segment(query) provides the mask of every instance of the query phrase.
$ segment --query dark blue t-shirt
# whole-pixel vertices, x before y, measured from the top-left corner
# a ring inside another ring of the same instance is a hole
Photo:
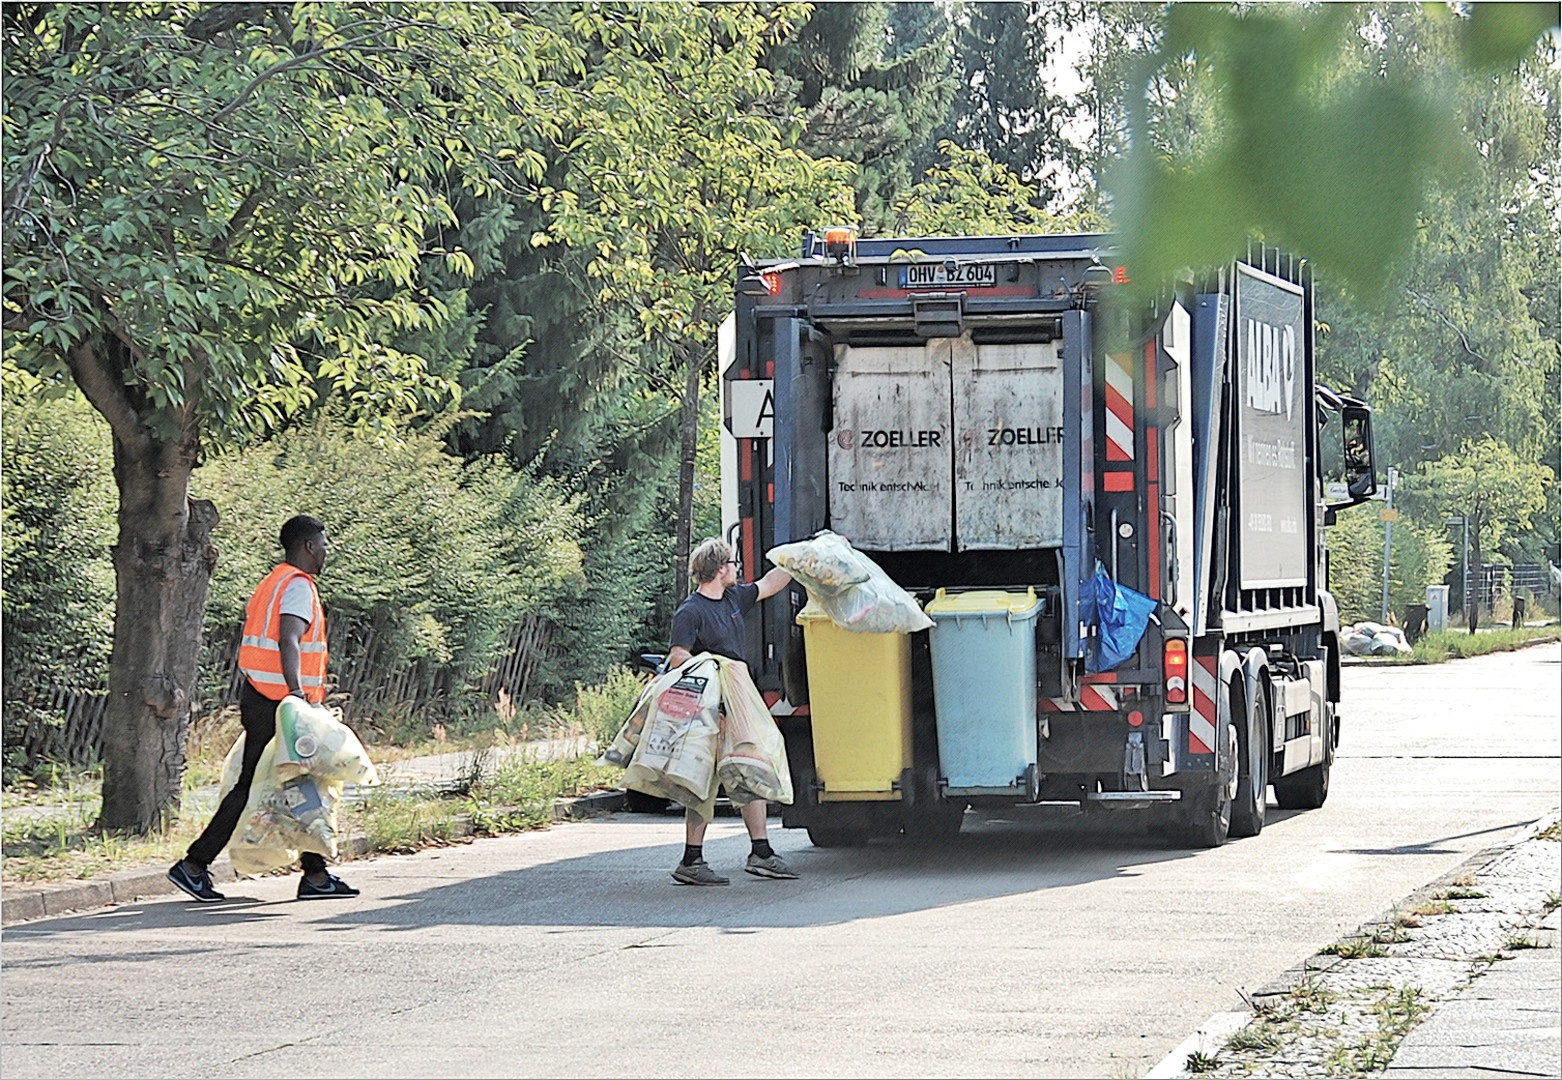
[[[745,649],[744,616],[758,602],[758,583],[739,584],[727,589],[720,600],[713,600],[696,591],[688,596],[678,607],[672,620],[671,646],[687,648],[691,653],[710,652],[746,663]]]

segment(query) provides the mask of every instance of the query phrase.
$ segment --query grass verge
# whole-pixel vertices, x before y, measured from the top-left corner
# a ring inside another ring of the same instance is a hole
[[[1562,626],[1552,625],[1516,629],[1506,628],[1473,634],[1466,631],[1448,630],[1426,634],[1416,643],[1410,655],[1389,659],[1401,663],[1440,663],[1449,660],[1515,650],[1541,640],[1557,640],[1562,637]]]

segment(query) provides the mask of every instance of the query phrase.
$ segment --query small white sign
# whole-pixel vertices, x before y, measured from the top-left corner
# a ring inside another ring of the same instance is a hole
[[[733,380],[726,385],[729,410],[726,426],[734,438],[772,438],[774,426],[774,382],[769,379],[753,380]]]

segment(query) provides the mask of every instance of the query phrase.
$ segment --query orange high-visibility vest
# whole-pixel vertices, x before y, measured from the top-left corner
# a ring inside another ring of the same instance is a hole
[[[274,568],[259,584],[248,602],[239,655],[239,666],[256,690],[269,699],[280,701],[288,695],[289,689],[282,671],[279,642],[282,597],[287,585],[297,576],[308,581],[313,600],[313,616],[299,643],[301,688],[309,701],[318,705],[324,698],[328,654],[324,615],[312,577],[296,566],[284,562]]]

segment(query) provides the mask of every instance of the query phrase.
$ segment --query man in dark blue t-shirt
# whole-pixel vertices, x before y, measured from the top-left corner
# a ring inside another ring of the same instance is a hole
[[[695,654],[706,651],[746,663],[744,617],[757,602],[777,594],[793,580],[791,574],[777,566],[756,582],[739,584],[741,565],[729,544],[713,537],[702,542],[690,555],[689,570],[699,587],[682,602],[674,614],[667,665],[669,670],[679,667]],[[744,869],[755,876],[790,880],[798,876],[770,846],[767,831],[767,809],[765,801],[754,801],[740,808],[753,847]],[[686,811],[686,844],[684,856],[671,875],[678,883],[692,885],[728,885],[728,879],[715,873],[703,859],[702,845],[707,822],[692,810]]]

